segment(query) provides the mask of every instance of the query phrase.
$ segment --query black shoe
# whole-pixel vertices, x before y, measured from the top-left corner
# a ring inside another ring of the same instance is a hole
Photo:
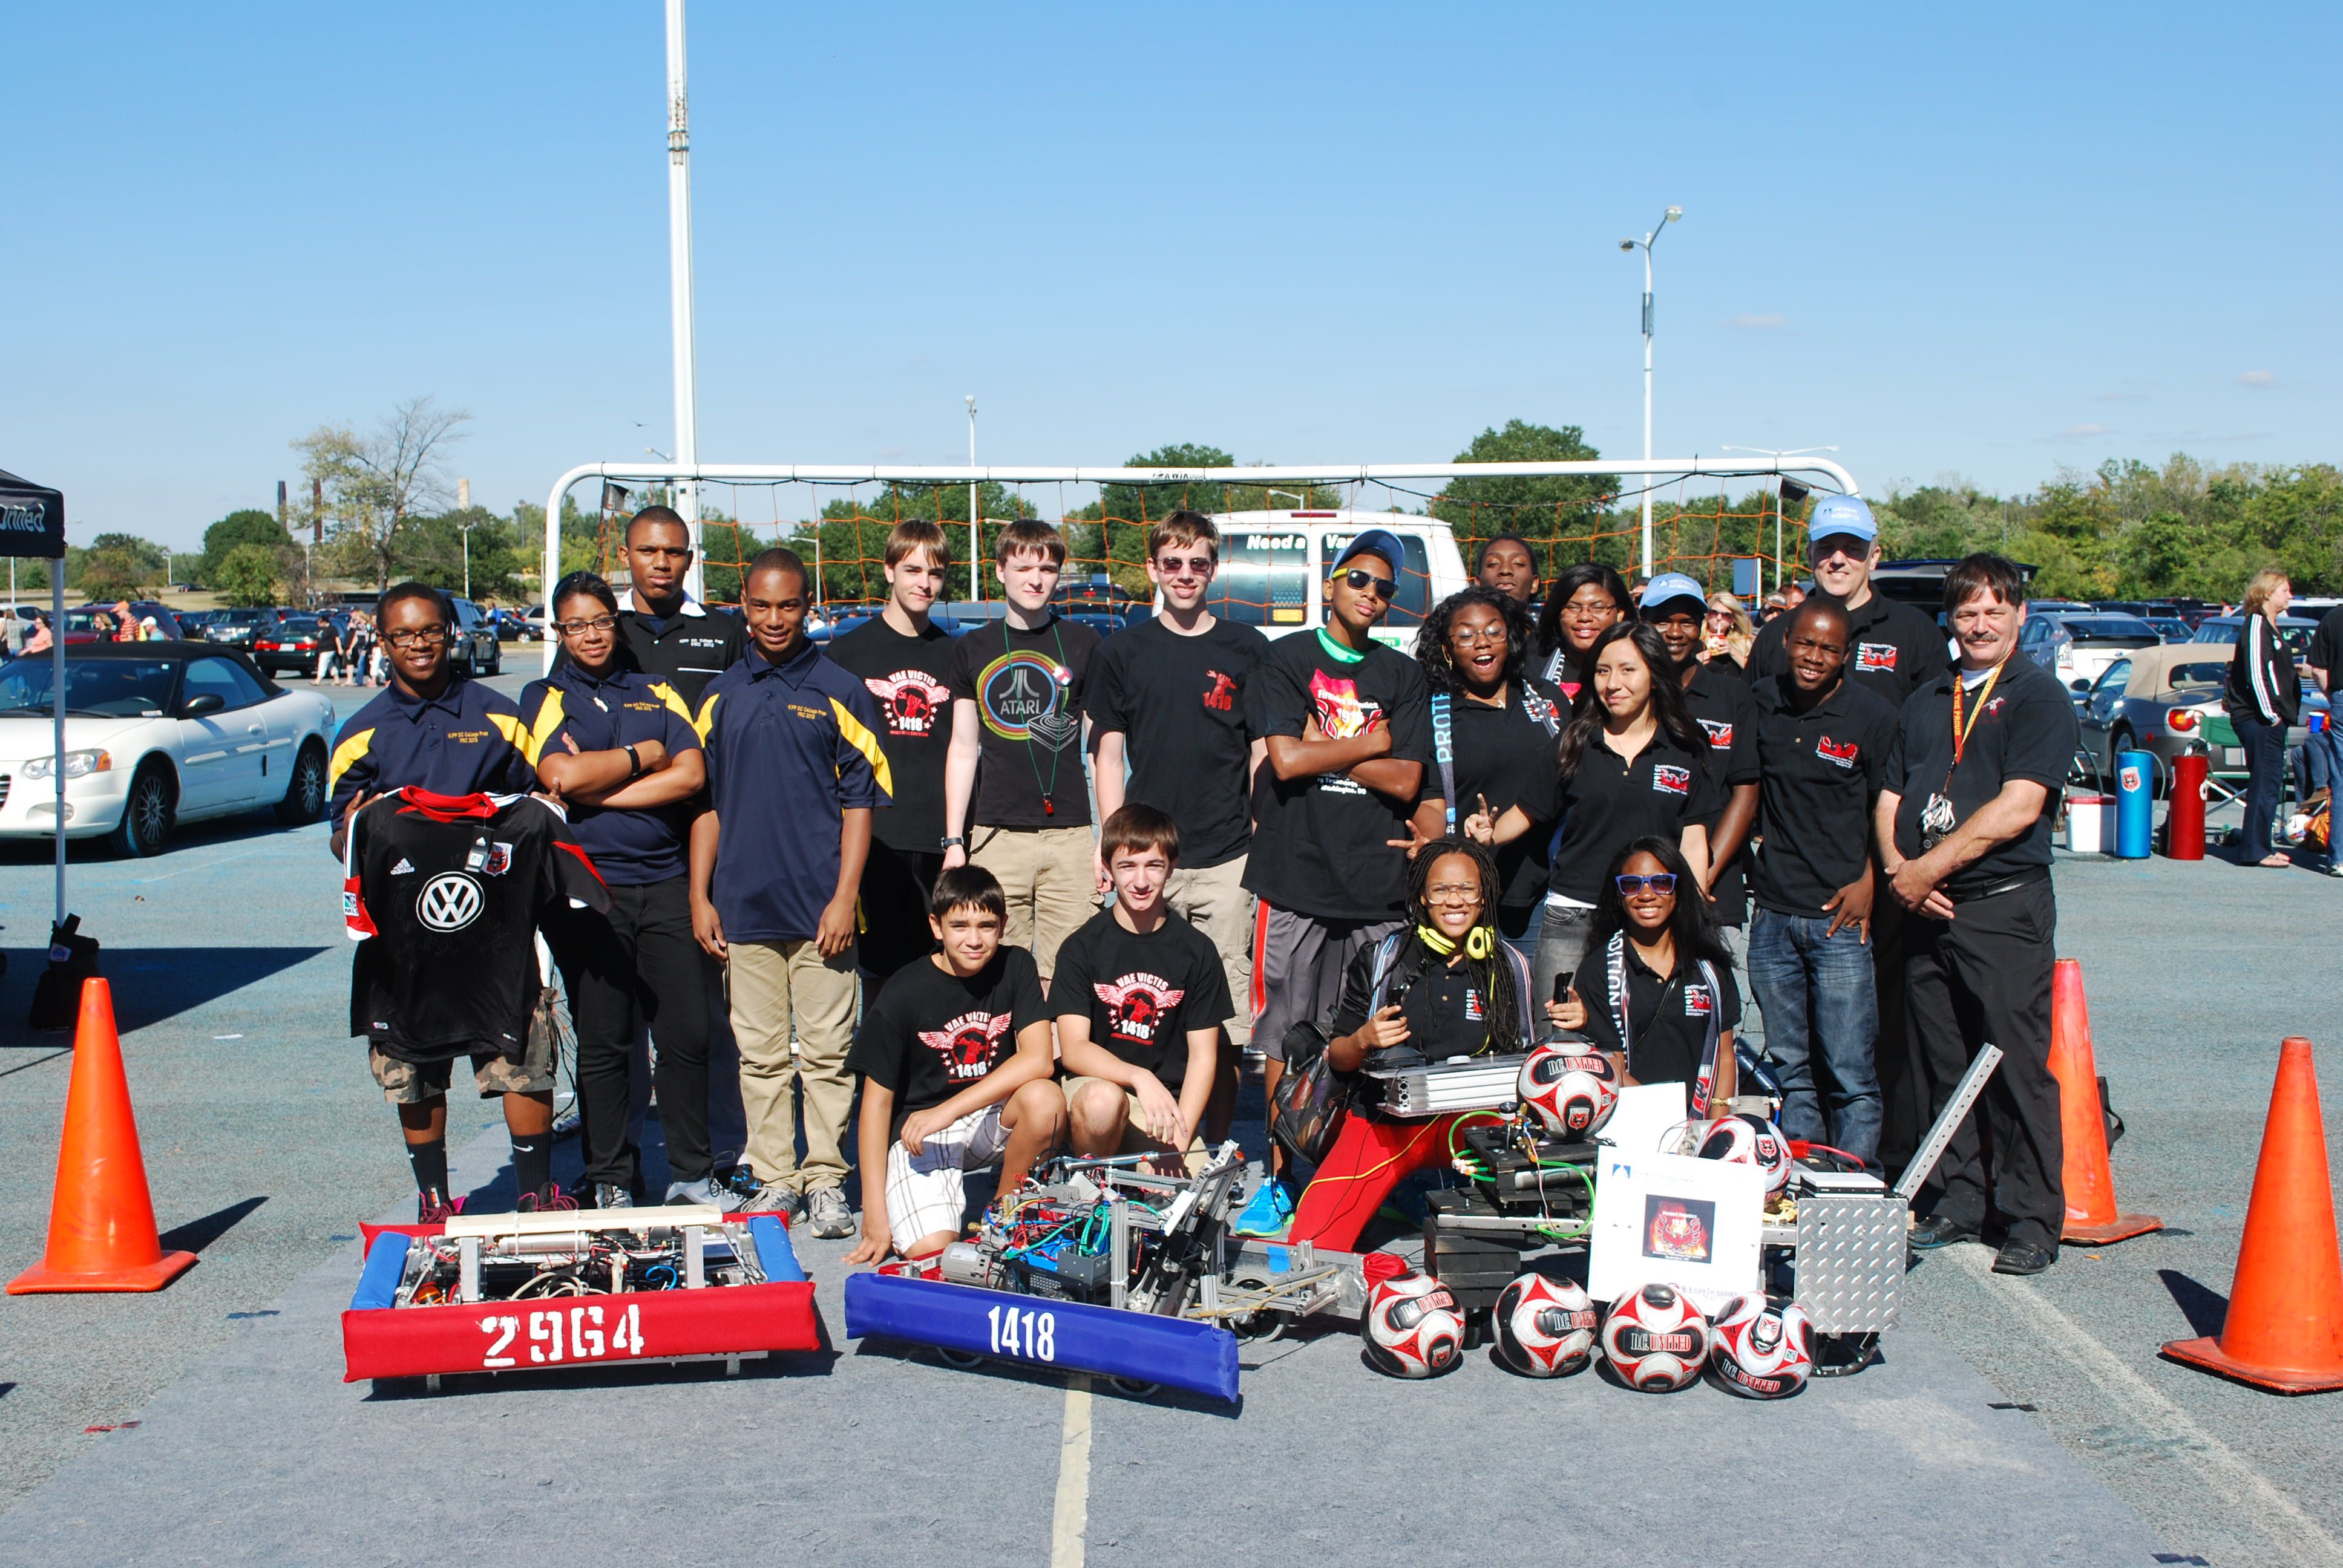
[[[614,1210],[636,1207],[632,1193],[625,1185],[598,1181],[593,1188],[594,1207],[598,1210]]]
[[[750,1167],[744,1163],[716,1169],[712,1179],[718,1186],[724,1188],[744,1201],[756,1196],[763,1187]]]
[[[2024,1276],[2038,1274],[2051,1266],[2056,1260],[2056,1248],[2032,1241],[2013,1239],[2005,1242],[1997,1253],[1991,1271],[1996,1273]]]
[[[1933,1215],[1921,1220],[1910,1231],[1907,1239],[1911,1247],[1918,1251],[1931,1251],[1963,1241],[1977,1241],[1980,1238],[1978,1231],[1943,1215]]]

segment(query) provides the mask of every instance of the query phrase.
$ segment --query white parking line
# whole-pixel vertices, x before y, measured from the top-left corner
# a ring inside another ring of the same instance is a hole
[[[264,845],[256,848],[196,865],[180,867],[176,869],[155,876],[131,879],[131,885],[146,885],[194,870],[204,870],[234,860],[262,853],[278,846]]]
[[[1059,1474],[1053,1513],[1051,1568],[1081,1568],[1084,1562],[1091,1444],[1091,1381],[1087,1373],[1071,1377],[1065,1395]]]
[[[2193,1469],[2214,1489],[2249,1505],[2239,1512],[2262,1533],[2274,1553],[2269,1560],[2308,1568],[2330,1568],[2343,1561],[2343,1547],[2287,1495],[2086,1332],[2038,1291],[2020,1280],[1990,1274],[1990,1253],[1976,1246],[1946,1248],[1942,1252],[2030,1322],[2040,1337],[2062,1350],[2115,1406],[2159,1444],[2161,1451]]]

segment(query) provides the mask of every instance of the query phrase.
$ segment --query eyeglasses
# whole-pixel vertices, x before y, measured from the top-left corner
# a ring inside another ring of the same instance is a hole
[[[1620,612],[1615,604],[1606,601],[1592,603],[1574,600],[1564,604],[1560,612],[1563,618],[1576,620],[1594,620],[1617,618]]]
[[[1475,628],[1470,628],[1452,625],[1449,633],[1450,641],[1461,645],[1470,645],[1481,643],[1498,644],[1508,641],[1508,629],[1502,622]]]
[[[1397,585],[1394,580],[1377,577],[1367,569],[1353,568],[1343,574],[1342,579],[1353,590],[1363,593],[1371,590],[1379,598],[1388,602],[1394,597]]]
[[[1173,577],[1188,576],[1209,577],[1214,569],[1215,562],[1208,557],[1186,559],[1162,556],[1155,562],[1158,571],[1163,575]]]
[[[588,631],[607,632],[615,629],[618,623],[614,616],[606,614],[588,619],[579,619],[555,623],[556,629],[564,636],[578,636]]]
[[[1443,884],[1429,886],[1425,890],[1425,901],[1430,904],[1478,904],[1483,898],[1478,883],[1471,884]]]
[[[1664,872],[1646,875],[1623,874],[1616,876],[1614,880],[1622,896],[1633,896],[1646,890],[1658,894],[1672,894],[1674,890],[1677,879],[1675,874]]]
[[[443,645],[448,638],[447,628],[443,625],[414,629],[399,629],[384,633],[384,639],[390,647],[401,648]]]
[[[1705,616],[1708,622],[1719,624],[1731,624],[1735,618],[1734,615],[1729,611],[1712,609]]]

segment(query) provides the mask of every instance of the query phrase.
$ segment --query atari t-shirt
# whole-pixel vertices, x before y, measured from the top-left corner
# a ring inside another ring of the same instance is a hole
[[[1124,928],[1111,907],[1093,917],[1061,944],[1051,982],[1053,1010],[1059,1016],[1086,1016],[1090,1040],[1124,1061],[1150,1071],[1177,1097],[1188,1068],[1187,1032],[1218,1026],[1234,1013],[1220,956],[1212,941],[1179,915],[1171,913],[1153,931],[1141,935]]]
[[[1023,829],[1088,827],[1091,821],[1088,782],[1082,758],[1081,713],[1090,660],[1102,639],[1088,627],[1052,613],[1048,622],[1033,631],[1011,628],[1005,619],[970,630],[950,646],[948,683],[953,699],[973,700],[981,727],[979,777],[969,827]]]
[[[847,1061],[848,1070],[895,1093],[889,1137],[896,1138],[910,1113],[941,1105],[1013,1056],[1020,1030],[1050,1016],[1032,955],[1024,948],[1002,947],[985,968],[963,980],[942,968],[935,956],[896,971],[869,1008]]]

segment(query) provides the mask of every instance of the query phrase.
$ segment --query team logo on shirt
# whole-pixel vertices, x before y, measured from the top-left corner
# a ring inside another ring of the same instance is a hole
[[[1652,773],[1652,787],[1654,791],[1680,796],[1687,796],[1691,780],[1691,769],[1678,765],[1655,764]]]
[[[1898,650],[1895,644],[1862,642],[1857,644],[1855,667],[1858,671],[1893,672],[1896,669]]]
[[[1236,683],[1232,677],[1216,669],[1207,669],[1206,674],[1212,685],[1202,695],[1202,705],[1208,709],[1222,712],[1232,711]]]
[[[1684,989],[1684,1017],[1706,1019],[1713,1011],[1713,1000],[1706,984],[1690,984]]]
[[[2005,699],[2002,696],[1994,696],[1986,701],[1982,712],[1987,716],[1996,716],[2004,705]]]
[[[1121,976],[1111,983],[1093,982],[1093,991],[1108,1009],[1110,1032],[1114,1038],[1141,1045],[1152,1045],[1167,1014],[1184,999],[1184,989],[1172,987],[1164,978],[1151,973],[1136,972]]]
[[[1463,999],[1463,1010],[1466,1020],[1476,1022],[1485,1020],[1485,1010],[1477,989],[1467,986]]]
[[[983,1078],[998,1059],[1011,1020],[1010,1013],[970,1012],[953,1019],[940,1030],[920,1030],[920,1040],[940,1057],[948,1078],[957,1081],[967,1081]]]
[[[1851,769],[1858,759],[1860,748],[1858,742],[1837,742],[1824,735],[1819,739],[1816,749],[1818,757],[1845,769]]]
[[[1734,726],[1731,722],[1703,719],[1696,720],[1705,732],[1713,749],[1729,749],[1733,743],[1734,734]]]
[[[502,876],[510,869],[513,847],[509,842],[496,842],[490,846],[482,867],[483,873],[489,876]]]
[[[1313,670],[1309,687],[1315,718],[1322,734],[1329,739],[1345,739],[1366,734],[1385,718],[1378,703],[1360,696],[1355,679],[1333,677],[1322,670]]]
[[[947,710],[948,689],[933,677],[920,670],[900,670],[883,677],[865,677],[864,683],[887,715],[890,734],[895,737],[922,738],[932,734],[941,715]]]
[[[1071,680],[1071,671],[1035,650],[1009,652],[987,664],[977,681],[980,709],[986,728],[1008,741],[1036,743],[1053,750],[1061,749],[1079,734],[1079,720],[1064,710],[1064,694]]]
[[[463,872],[445,872],[426,881],[417,902],[417,918],[427,929],[447,934],[467,928],[478,919],[486,902],[479,882]]]

